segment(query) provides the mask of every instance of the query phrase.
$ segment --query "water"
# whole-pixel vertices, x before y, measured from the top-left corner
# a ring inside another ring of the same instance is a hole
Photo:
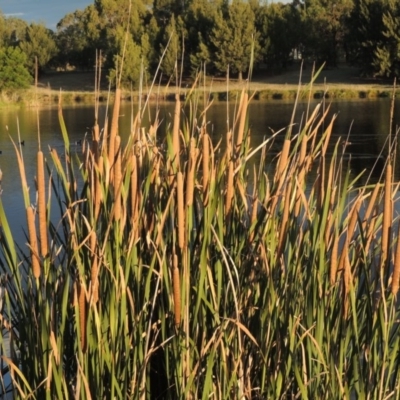
[[[34,180],[36,173],[36,155],[38,148],[38,122],[39,118],[41,148],[49,160],[49,147],[54,148],[61,154],[64,150],[60,126],[56,107],[42,109],[13,109],[0,111],[0,167],[3,173],[1,185],[2,191],[2,199],[13,233],[21,241],[25,241],[22,229],[26,224],[20,179],[16,155],[9,134],[15,142],[24,141],[23,154],[32,203],[35,203],[35,193]],[[384,145],[389,131],[390,99],[375,100],[343,101],[331,103],[330,115],[338,114],[334,127],[332,142],[336,142],[341,135],[344,139],[350,131],[348,152],[355,175],[364,169],[370,170]],[[293,108],[293,102],[271,102],[253,101],[249,108],[249,127],[251,131],[253,149],[272,133],[288,125]],[[82,140],[86,134],[90,138],[94,117],[94,110],[92,106],[76,106],[64,108],[63,113],[71,143]],[[229,107],[224,103],[216,103],[207,111],[208,132],[212,134],[215,143],[224,138],[228,127],[231,127],[236,104],[232,103]],[[120,115],[120,130],[122,138],[126,140],[130,130],[132,112],[130,103],[123,103]],[[173,120],[174,103],[163,103],[158,106],[162,123],[159,133],[159,139],[162,140],[167,124]],[[297,134],[301,122],[307,110],[307,103],[300,103],[297,109],[293,132]],[[146,121],[154,121],[157,109],[153,105],[145,115]],[[103,105],[99,111],[99,122],[102,127],[107,110]],[[279,151],[284,135],[276,140],[275,151]],[[395,112],[394,124],[400,123],[400,112]],[[79,153],[82,147],[76,144],[75,149]],[[310,106],[312,110],[317,103],[313,102]],[[375,175],[379,175],[381,170],[377,169]],[[132,110],[137,110],[135,105]]]

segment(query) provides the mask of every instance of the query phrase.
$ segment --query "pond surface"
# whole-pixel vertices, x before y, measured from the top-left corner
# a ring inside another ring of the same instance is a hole
[[[15,151],[10,139],[10,135],[15,142],[23,141],[23,154],[32,203],[36,202],[34,180],[36,173],[36,155],[38,148],[38,129],[40,133],[41,147],[47,157],[49,153],[49,147],[58,149],[58,154],[62,154],[64,147],[56,108],[44,108],[42,109],[16,109],[0,111],[0,167],[3,173],[1,185],[3,203],[14,234],[24,243],[25,240],[21,229],[26,226],[20,179]],[[332,144],[342,137],[344,141],[349,134],[348,156],[351,160],[351,167],[355,174],[370,169],[379,155],[388,137],[390,121],[390,99],[375,100],[337,101],[331,104],[330,115],[338,114],[334,127]],[[293,102],[276,101],[272,102],[254,101],[249,106],[249,127],[251,131],[252,147],[255,147],[274,132],[281,129],[289,124],[293,108]],[[63,113],[71,143],[80,141],[87,135],[91,139],[91,129],[94,119],[94,108],[89,106],[64,107]],[[219,102],[211,106],[207,113],[208,129],[216,144],[220,138],[224,138],[228,127],[232,125],[233,116],[237,105]],[[158,107],[161,123],[158,139],[162,141],[167,123],[171,123],[174,106],[172,102],[150,107],[145,116],[147,123],[154,120]],[[125,141],[130,131],[132,110],[136,113],[138,107],[123,103],[120,115],[120,134]],[[300,103],[297,108],[293,132],[297,133],[308,107],[306,103]],[[394,127],[400,123],[400,101],[395,106]],[[99,108],[99,122],[101,127],[107,112],[104,105]],[[275,151],[278,152],[284,137],[284,130],[275,143]],[[75,145],[77,153],[81,152],[81,145]],[[312,102],[311,109],[315,107],[318,102]],[[376,169],[375,176],[379,176],[380,170]],[[380,163],[383,169],[383,158]],[[329,117],[326,124],[330,121]]]

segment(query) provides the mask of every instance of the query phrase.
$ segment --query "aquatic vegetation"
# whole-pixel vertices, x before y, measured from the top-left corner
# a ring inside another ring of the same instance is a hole
[[[27,247],[19,249],[14,243],[0,197],[0,265],[4,297],[1,318],[3,330],[3,354],[9,344],[11,356],[2,358],[9,369],[15,398],[133,398],[196,399],[221,398],[347,398],[354,397],[388,398],[399,392],[399,311],[397,299],[399,276],[398,224],[393,211],[397,199],[391,142],[383,182],[359,184],[359,177],[352,177],[346,161],[343,138],[332,143],[331,134],[335,118],[327,121],[328,107],[309,108],[303,124],[266,135],[264,143],[253,150],[247,110],[253,94],[241,91],[236,114],[222,144],[214,143],[207,130],[207,105],[199,110],[195,88],[190,98],[189,113],[183,114],[179,95],[168,131],[162,133],[157,118],[148,130],[141,125],[142,113],[133,118],[128,142],[121,142],[118,124],[120,91],[116,93],[110,129],[106,121],[103,135],[95,115],[92,137],[82,143],[82,157],[72,152],[60,105],[59,116],[66,152],[38,150],[37,204],[30,204],[21,147],[16,146],[27,216]],[[281,153],[273,161],[270,148],[279,145]],[[54,205],[62,217],[54,223]]]

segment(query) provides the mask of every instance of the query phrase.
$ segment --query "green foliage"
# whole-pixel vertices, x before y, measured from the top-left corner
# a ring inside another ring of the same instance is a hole
[[[28,88],[31,82],[31,77],[25,65],[26,63],[26,56],[19,48],[9,47],[0,48],[0,92],[10,90]]]
[[[324,62],[328,65],[336,67],[340,57],[342,59],[345,52],[345,39],[347,31],[347,27],[346,23],[353,6],[353,0],[339,0],[335,1],[327,0],[307,0],[303,9],[304,27],[303,43],[305,55],[318,62]]]
[[[57,62],[65,68],[71,67],[84,68],[93,68],[95,63],[96,40],[98,37],[98,31],[95,29],[97,16],[93,4],[83,10],[78,10],[63,17],[57,25],[56,39],[57,47],[62,50],[58,52]]]
[[[49,62],[57,53],[57,47],[55,42],[53,33],[42,24],[31,23],[26,29],[25,35],[19,44],[21,50],[25,53],[29,69],[34,75],[35,57],[37,60],[39,69],[45,68]]]
[[[28,24],[23,20],[18,18],[13,17],[9,17],[5,18],[0,12],[0,46],[16,46],[24,38],[26,29]]]
[[[181,65],[182,55],[182,47],[181,43],[183,38],[182,25],[182,21],[180,17],[176,20],[173,15],[164,30],[160,49],[163,54],[165,51],[164,57],[161,63],[160,68],[163,73],[168,79],[172,78],[172,80],[176,82],[179,75]]]
[[[349,19],[349,34],[348,39],[351,61],[361,67],[363,74],[385,77],[390,77],[399,76],[400,70],[400,58],[399,54],[400,46],[399,22],[400,10],[400,4],[392,0],[355,0],[355,4],[354,9]],[[374,25],[374,29],[369,28]]]
[[[243,73],[249,69],[253,47],[257,59],[259,55],[258,35],[255,28],[255,17],[253,11],[248,3],[241,0],[235,0],[229,4],[223,4],[216,18],[214,27],[211,34],[211,41],[214,47],[213,61],[217,69],[221,72],[226,72],[229,66],[230,71],[234,74],[238,74],[240,80]]]
[[[289,61],[292,50],[303,46],[304,30],[305,28],[302,23],[299,9],[289,4],[273,3],[262,7],[256,14],[256,26],[260,33],[260,44],[263,61],[268,65],[274,67],[286,67]]]
[[[153,53],[149,49],[151,45],[148,40],[153,36],[153,32],[146,32],[146,26],[150,21],[149,14],[149,9],[146,3],[141,1],[133,3],[128,0],[117,1],[115,0],[96,0],[94,3],[98,18],[98,22],[97,26],[99,42],[106,58],[105,66],[110,69],[110,78],[113,80],[115,76],[121,75],[121,82],[124,84],[137,83],[140,77],[140,65],[143,64],[146,69],[149,62],[148,55]],[[123,65],[122,74],[120,74],[120,69]]]

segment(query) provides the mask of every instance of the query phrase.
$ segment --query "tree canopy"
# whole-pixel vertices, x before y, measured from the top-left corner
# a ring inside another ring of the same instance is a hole
[[[391,77],[400,75],[400,3],[396,0],[293,0],[289,4],[256,0],[190,0],[186,2],[175,0],[138,0],[133,3],[129,0],[94,0],[93,4],[64,16],[59,22],[54,33],[41,24],[29,24],[18,18],[5,17],[0,10],[0,47],[19,47],[25,56],[24,66],[32,73],[36,56],[41,72],[52,66],[61,69],[94,69],[96,51],[101,50],[103,67],[107,70],[110,82],[127,86],[138,83],[143,70],[153,74],[159,66],[165,80],[175,76],[193,74],[206,64],[208,73],[225,75],[229,68],[230,76],[239,78],[248,71],[251,61],[255,70],[265,71],[286,68],[293,60],[294,53],[308,62],[325,63],[333,68],[345,61],[359,66],[363,74],[371,76]]]

